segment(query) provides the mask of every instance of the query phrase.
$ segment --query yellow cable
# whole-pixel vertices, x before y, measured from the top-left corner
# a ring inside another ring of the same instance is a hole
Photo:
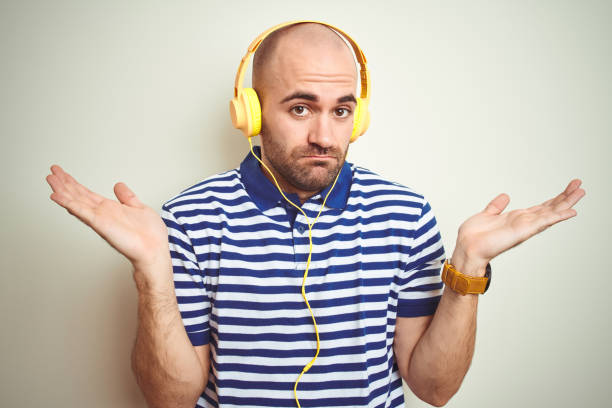
[[[251,153],[268,172],[271,176],[276,186],[281,194],[285,199],[288,202],[300,211],[306,219],[309,229],[309,254],[307,260],[301,291],[304,300],[311,315],[315,330],[317,345],[315,356],[303,369],[296,381],[294,387],[294,394],[297,405],[298,408],[301,408],[297,395],[297,386],[302,376],[311,368],[318,356],[320,351],[320,339],[315,317],[306,296],[305,289],[305,285],[308,274],[312,253],[313,246],[312,241],[312,228],[318,219],[325,205],[326,201],[334,187],[341,171],[339,171],[330,189],[326,195],[317,215],[311,225],[309,218],[302,209],[286,197],[279,185],[275,177],[271,171],[259,157],[254,153],[251,138],[253,137],[248,137]]]

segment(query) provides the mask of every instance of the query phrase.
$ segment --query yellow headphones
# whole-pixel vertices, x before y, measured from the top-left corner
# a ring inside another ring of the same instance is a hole
[[[343,31],[329,24],[317,21],[291,21],[272,27],[261,34],[249,45],[246,55],[242,58],[236,76],[234,90],[234,97],[230,102],[230,113],[232,121],[234,127],[241,130],[248,139],[260,133],[262,120],[261,108],[258,96],[253,88],[242,88],[242,84],[250,56],[254,53],[266,37],[272,33],[284,27],[301,23],[317,23],[328,27],[340,34],[349,42],[353,49],[360,68],[361,91],[354,114],[354,122],[350,142],[354,141],[366,131],[370,122],[369,104],[371,84],[365,56],[355,41]]]

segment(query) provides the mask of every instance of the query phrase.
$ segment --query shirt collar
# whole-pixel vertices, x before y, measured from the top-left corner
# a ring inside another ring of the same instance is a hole
[[[279,203],[285,203],[284,199],[273,182],[270,181],[264,174],[257,159],[248,151],[247,155],[240,165],[240,176],[247,192],[259,208],[264,211],[274,207]],[[350,191],[352,176],[351,165],[345,161],[337,181],[326,202],[327,207],[339,209],[344,209],[346,205]],[[320,192],[311,197],[308,201],[314,200],[321,203],[331,188],[331,184]],[[300,206],[300,202],[297,194],[285,193],[286,196],[297,205]],[[261,158],[261,151],[259,146],[254,146],[254,151],[257,156]]]

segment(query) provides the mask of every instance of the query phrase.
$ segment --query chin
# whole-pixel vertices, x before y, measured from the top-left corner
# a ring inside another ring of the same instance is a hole
[[[324,179],[319,177],[317,178],[311,178],[307,180],[300,180],[300,185],[301,185],[300,189],[307,191],[319,191],[325,188],[333,182],[334,177],[330,178],[326,178]]]

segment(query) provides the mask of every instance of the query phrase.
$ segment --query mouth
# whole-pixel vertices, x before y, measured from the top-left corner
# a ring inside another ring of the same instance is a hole
[[[335,156],[327,155],[306,155],[308,156],[303,156],[308,159],[321,160],[329,160],[336,159],[336,157]]]

